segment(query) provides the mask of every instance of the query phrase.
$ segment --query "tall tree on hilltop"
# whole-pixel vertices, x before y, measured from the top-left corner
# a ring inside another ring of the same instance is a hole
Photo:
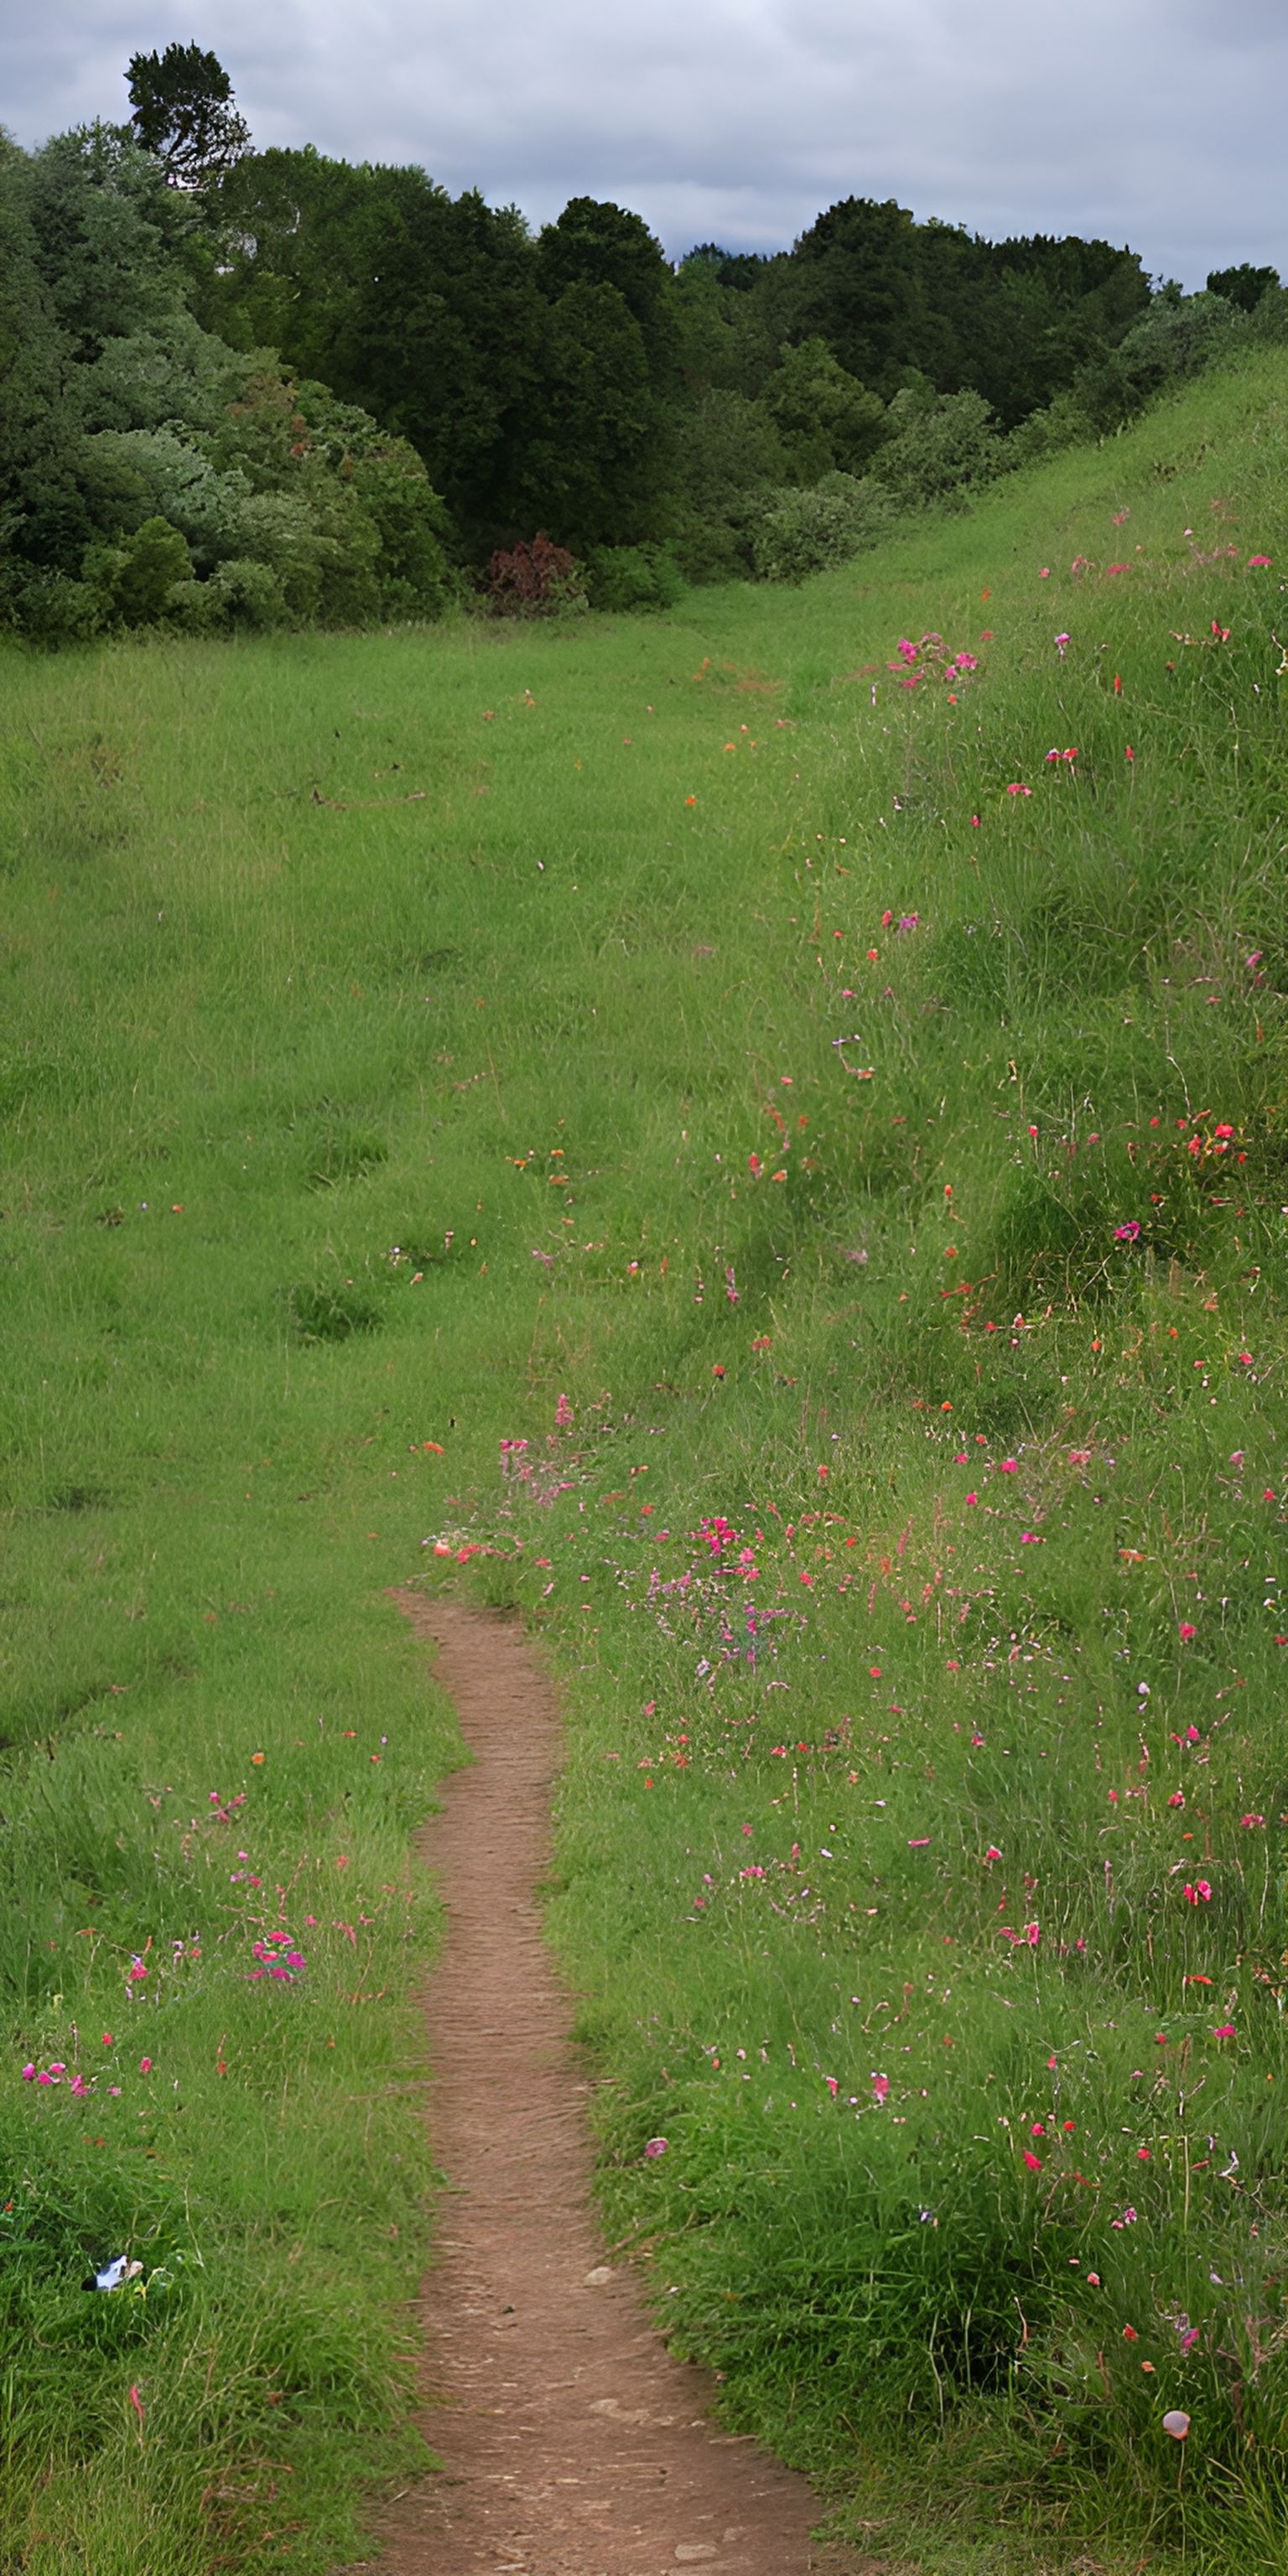
[[[233,169],[250,142],[250,129],[235,107],[230,78],[212,51],[171,43],[163,54],[135,52],[127,69],[134,128],[139,142],[162,162],[169,185],[193,191]]]

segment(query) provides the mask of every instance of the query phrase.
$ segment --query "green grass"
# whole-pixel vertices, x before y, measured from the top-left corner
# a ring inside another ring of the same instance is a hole
[[[358,2546],[362,2490],[412,2462],[403,2304],[424,2258],[430,2196],[413,1996],[434,1923],[407,1837],[459,1747],[386,1587],[447,1579],[522,1608],[555,1657],[570,1719],[551,1919],[600,2062],[605,2233],[640,2261],[678,2345],[722,2370],[728,2415],[810,2469],[874,2551],[941,2576],[1027,2576],[1090,2549],[1101,2566],[1278,2567],[1288,2438],[1284,2136],[1284,1239],[1285,373],[1279,357],[1204,383],[1101,451],[1075,453],[797,593],[709,592],[669,618],[6,658],[0,1285],[5,1320],[0,1961],[5,1981],[3,2523],[15,2568],[326,2568]],[[896,645],[931,630],[978,669],[900,689]],[[85,2298],[82,2273],[126,2249],[147,2290]],[[254,1978],[285,1932],[304,1965]],[[1159,2427],[1175,2406],[1194,2423],[1183,2455]]]

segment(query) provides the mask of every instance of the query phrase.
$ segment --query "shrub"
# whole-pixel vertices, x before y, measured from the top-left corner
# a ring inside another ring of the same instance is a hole
[[[686,587],[672,557],[664,546],[648,543],[635,546],[593,548],[587,563],[587,585],[591,606],[605,611],[660,610],[676,606]]]
[[[96,544],[87,551],[84,568],[87,585],[102,596],[104,622],[119,622],[131,628],[159,621],[169,608],[175,587],[189,582],[193,567],[185,538],[162,516],[148,518],[132,537],[124,538],[115,548]]]
[[[948,503],[954,496],[991,479],[1004,466],[1006,450],[996,433],[992,409],[980,394],[969,390],[939,398],[923,378],[894,396],[887,414],[888,438],[873,462],[872,471],[902,509],[913,509]]]
[[[826,475],[811,488],[781,490],[753,533],[752,550],[756,575],[765,580],[799,583],[810,575],[846,561],[865,546],[877,542],[890,516],[890,507],[877,483],[837,472]]]
[[[486,594],[492,614],[506,616],[556,615],[569,609],[583,609],[587,604],[579,569],[572,555],[539,531],[530,546],[521,540],[512,551],[496,550],[489,561],[486,578]]]

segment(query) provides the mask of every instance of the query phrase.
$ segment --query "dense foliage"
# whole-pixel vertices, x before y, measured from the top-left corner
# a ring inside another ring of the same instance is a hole
[[[608,608],[664,607],[687,582],[799,579],[870,544],[895,515],[965,505],[987,480],[1081,438],[1112,435],[1162,388],[1247,337],[1283,334],[1288,301],[1270,267],[1214,271],[1200,296],[1152,286],[1136,253],[1104,242],[1036,237],[999,243],[857,196],[830,207],[788,252],[758,258],[699,247],[674,271],[638,214],[581,196],[535,234],[517,208],[451,194],[416,167],[354,166],[309,149],[254,152],[216,57],[174,45],[130,62],[133,125],[82,127],[29,156],[0,144],[0,218],[11,288],[0,346],[1,611],[11,625],[48,642],[155,622],[201,630],[432,617],[483,580],[490,556],[545,536],[583,567],[576,595]]]

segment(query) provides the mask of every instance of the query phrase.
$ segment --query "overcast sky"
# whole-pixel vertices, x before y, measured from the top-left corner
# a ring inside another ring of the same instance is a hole
[[[643,213],[676,258],[699,240],[757,249],[785,246],[830,202],[849,194],[886,198],[988,234],[1073,232],[1129,242],[1152,272],[1201,287],[1208,269],[1249,259],[1288,272],[1288,7],[1283,0],[703,0],[358,0],[47,0],[27,0],[0,37],[3,122],[27,145],[84,118],[128,116],[123,70],[132,51],[194,40],[219,54],[258,146],[312,143],[335,157],[419,163],[454,192],[471,186],[545,221],[574,193],[614,199]]]

